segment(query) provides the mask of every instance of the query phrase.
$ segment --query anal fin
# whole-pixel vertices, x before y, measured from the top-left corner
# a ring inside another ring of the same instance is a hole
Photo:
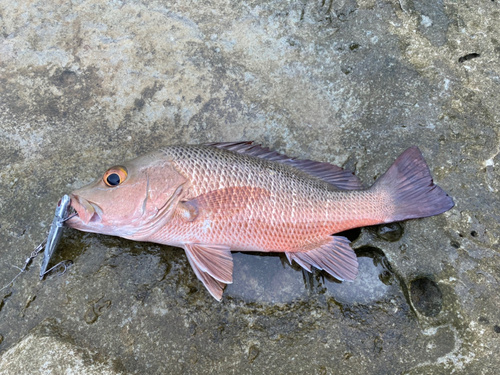
[[[290,263],[295,261],[308,272],[312,271],[311,265],[320,270],[324,270],[331,275],[341,281],[351,281],[356,278],[358,271],[358,264],[356,255],[350,246],[350,242],[347,238],[338,236],[332,236],[322,243],[318,243],[318,247],[307,251],[287,252],[285,253]]]
[[[205,286],[213,297],[220,301],[222,296],[225,285],[232,283],[233,262],[230,250],[227,246],[220,245],[192,244],[184,244],[184,248],[186,252],[189,262],[198,278]]]

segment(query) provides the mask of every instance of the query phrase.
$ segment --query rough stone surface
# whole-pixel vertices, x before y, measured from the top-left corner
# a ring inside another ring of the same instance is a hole
[[[57,358],[74,349],[79,372],[190,373],[495,374],[500,364],[497,354],[500,343],[500,263],[499,254],[500,222],[499,189],[500,5],[498,0],[458,0],[178,1],[0,1],[0,282],[8,284],[33,248],[43,239],[59,197],[97,177],[109,166],[166,144],[253,140],[292,156],[331,162],[355,170],[368,187],[406,147],[418,144],[427,160],[436,182],[454,197],[457,207],[442,216],[403,223],[400,239],[385,240],[380,228],[366,228],[352,245],[363,258],[359,281],[344,286],[320,273],[309,275],[281,258],[235,254],[235,284],[228,288],[221,304],[212,299],[196,279],[182,250],[67,230],[53,260],[72,259],[74,263],[65,274],[38,281],[38,261],[0,293],[0,371],[14,373],[19,369],[35,370],[48,355]],[[57,360],[50,360],[44,372],[67,373]],[[48,318],[54,335],[41,335]]]
[[[13,347],[2,354],[0,358],[0,374],[4,375],[17,374],[67,374],[112,375],[121,373],[116,364],[111,361],[104,362],[102,355],[96,350],[93,351],[74,345],[71,338],[57,327],[57,323],[49,320],[43,322]]]

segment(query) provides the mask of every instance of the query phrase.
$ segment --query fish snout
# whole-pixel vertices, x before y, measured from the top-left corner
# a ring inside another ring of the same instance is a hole
[[[87,225],[92,222],[93,223],[97,223],[102,221],[103,210],[96,204],[91,202],[80,196],[71,194],[70,197],[71,201],[70,206],[72,208],[76,211],[78,219],[84,224]],[[71,221],[76,220],[76,217],[69,220]],[[70,221],[68,224],[72,224]]]

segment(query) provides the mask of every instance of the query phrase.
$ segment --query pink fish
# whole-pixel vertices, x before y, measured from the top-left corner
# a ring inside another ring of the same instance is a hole
[[[78,214],[67,222],[69,226],[82,231],[119,236],[127,239],[165,244],[184,248],[194,272],[216,300],[221,300],[225,285],[232,282],[233,265],[231,251],[284,252],[290,262],[294,261],[311,273],[312,267],[324,270],[339,280],[355,280],[358,269],[357,258],[347,238],[331,235],[353,228],[437,215],[453,208],[454,202],[442,189],[434,184],[429,170],[418,147],[413,147],[405,151],[384,174],[370,188],[365,189],[353,173],[328,163],[293,159],[248,142],[190,146],[171,146],[110,168],[98,180],[71,193],[71,205]]]

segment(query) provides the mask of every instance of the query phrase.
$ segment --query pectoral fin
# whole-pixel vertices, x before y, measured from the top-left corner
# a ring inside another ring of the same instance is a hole
[[[358,272],[358,264],[356,255],[350,246],[350,242],[347,238],[338,236],[333,236],[318,244],[317,247],[307,251],[287,252],[285,253],[290,263],[294,260],[302,267],[311,273],[311,265],[320,270],[324,270],[339,280],[353,281],[356,277]]]
[[[184,248],[186,252],[189,261],[196,275],[203,283],[213,297],[220,301],[222,297],[223,290],[226,284],[232,283],[232,277],[233,265],[232,256],[230,250],[227,246],[218,245],[194,244],[184,244]]]

